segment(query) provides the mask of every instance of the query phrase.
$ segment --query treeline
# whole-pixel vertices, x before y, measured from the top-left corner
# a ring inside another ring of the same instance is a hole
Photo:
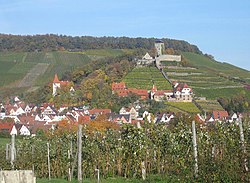
[[[88,49],[101,49],[105,48],[116,49],[133,49],[137,48],[152,49],[154,46],[154,42],[158,39],[154,38],[144,38],[114,37],[103,37],[81,36],[74,36],[76,37],[71,36],[50,34],[42,35],[32,35],[34,36],[29,35],[25,36],[19,35],[14,35],[0,34],[0,51],[23,51],[27,52],[38,51],[56,51],[61,50],[76,51],[80,51]],[[160,39],[165,43],[165,48],[172,48],[178,51],[184,51],[198,53],[202,53],[197,46],[189,44],[188,42],[181,40],[177,40],[164,38]]]
[[[234,96],[230,98],[224,97],[219,98],[218,101],[224,109],[230,113],[230,114],[240,112],[240,113],[244,112],[248,112],[250,109],[250,105],[249,107],[250,101],[250,100],[245,91],[243,91],[237,95]]]

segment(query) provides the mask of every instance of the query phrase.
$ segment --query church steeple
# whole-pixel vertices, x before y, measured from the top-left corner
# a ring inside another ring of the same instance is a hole
[[[157,90],[156,86],[154,84],[151,90],[151,91],[155,93]]]
[[[60,83],[60,79],[59,81],[58,77],[56,73],[54,77],[53,83]]]

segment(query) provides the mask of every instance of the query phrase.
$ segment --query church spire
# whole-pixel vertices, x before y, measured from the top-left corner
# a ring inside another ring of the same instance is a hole
[[[59,81],[58,77],[56,73],[54,77],[53,83],[60,83],[60,79]]]

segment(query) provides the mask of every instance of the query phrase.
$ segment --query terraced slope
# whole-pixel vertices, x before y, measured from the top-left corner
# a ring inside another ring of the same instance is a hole
[[[250,78],[250,72],[240,68],[231,65],[226,63],[221,63],[210,59],[204,56],[193,53],[182,53],[186,60],[187,59],[188,63],[192,65],[192,67],[168,67],[164,69],[168,76],[171,81],[175,81],[182,82],[186,83],[193,88],[195,95],[199,97],[206,97],[209,99],[216,99],[220,97],[231,96],[236,94],[240,92],[247,91],[243,88],[244,86],[244,82],[248,82],[246,78]]]
[[[154,84],[159,90],[171,90],[172,88],[171,84],[165,79],[160,71],[155,67],[136,67],[130,72],[128,74],[123,80],[129,88],[145,89],[150,90]]]
[[[38,86],[43,85],[52,80],[55,73],[57,73],[60,75],[66,71],[74,68],[79,67],[84,65],[90,61],[90,59],[87,55],[83,54],[74,53],[58,52],[47,52],[49,53],[42,52],[36,53],[38,52],[24,53],[15,53],[9,52],[11,53],[0,53],[0,62],[1,66],[0,69],[0,88],[12,87],[27,87]]]

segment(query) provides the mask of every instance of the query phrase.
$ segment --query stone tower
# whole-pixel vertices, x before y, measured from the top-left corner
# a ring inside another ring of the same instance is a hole
[[[157,40],[156,42],[155,40],[155,48],[157,52],[157,57],[163,55],[165,48],[164,44],[161,40]]]

